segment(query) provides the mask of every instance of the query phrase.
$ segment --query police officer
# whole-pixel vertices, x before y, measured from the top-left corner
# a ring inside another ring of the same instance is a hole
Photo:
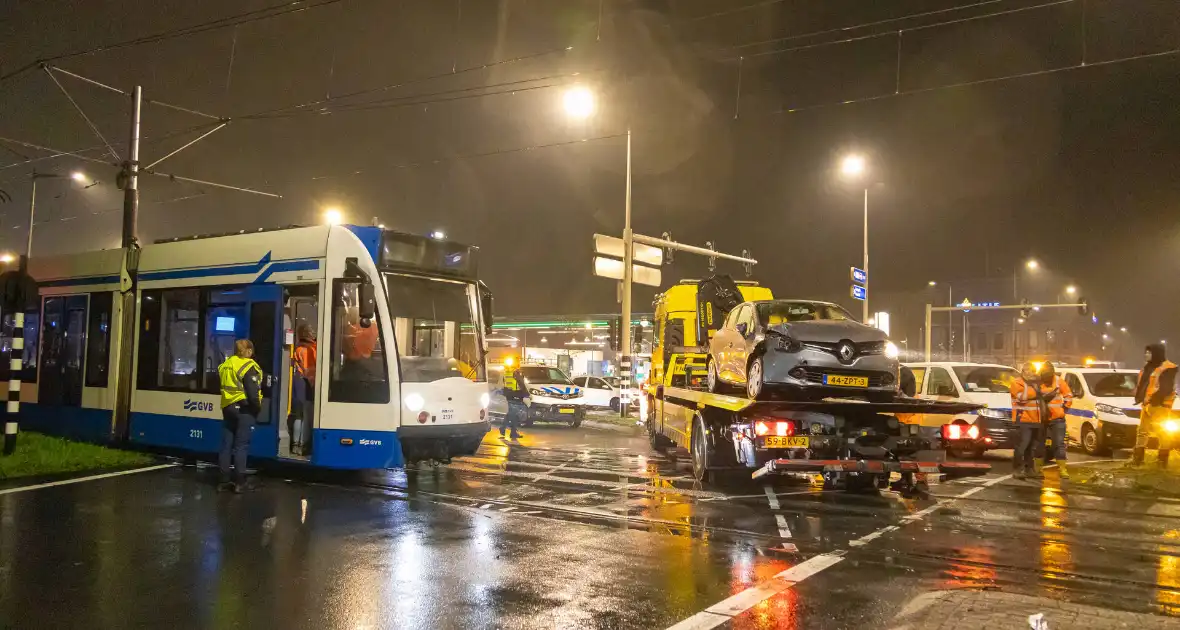
[[[1017,425],[1016,450],[1013,457],[1014,478],[1021,479],[1028,477],[1039,478],[1040,474],[1035,468],[1035,453],[1038,443],[1042,438],[1039,378],[1036,367],[1029,361],[1022,366],[1021,375],[1010,383],[1010,394],[1014,421]]]
[[[515,370],[510,378],[506,380],[504,392],[508,407],[504,420],[500,428],[500,437],[504,436],[506,427],[511,429],[509,438],[515,440],[522,436],[517,429],[527,412],[527,407],[531,405],[531,400],[527,388],[527,384],[520,370]]]
[[[1047,437],[1048,447],[1045,454],[1046,463],[1051,455],[1057,462],[1060,479],[1069,479],[1069,474],[1066,465],[1066,415],[1073,402],[1073,394],[1068,384],[1057,374],[1051,363],[1045,363],[1040,376],[1040,397],[1042,408],[1042,417]]]
[[[1161,431],[1163,422],[1169,418],[1176,397],[1175,388],[1177,365],[1167,360],[1164,343],[1146,345],[1145,352],[1145,365],[1139,373],[1135,395],[1135,403],[1142,405],[1141,417],[1132,458],[1134,465],[1142,465],[1149,436],[1154,432],[1159,441],[1159,466],[1166,469],[1171,447],[1171,438]]]
[[[263,376],[260,366],[253,360],[254,350],[252,342],[247,339],[237,339],[235,343],[235,354],[224,361],[218,368],[220,383],[223,418],[222,436],[218,460],[220,475],[219,491],[232,491],[239,494],[245,489],[247,456],[253,428],[262,407],[261,385]],[[232,457],[233,477],[230,471]]]

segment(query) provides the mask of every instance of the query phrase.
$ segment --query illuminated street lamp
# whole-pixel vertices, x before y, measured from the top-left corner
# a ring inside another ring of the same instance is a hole
[[[341,210],[336,207],[330,207],[325,209],[323,217],[326,225],[340,225],[343,221],[343,216]]]
[[[937,282],[932,280],[928,282],[928,286],[933,287],[937,285]]]
[[[446,236],[445,232],[441,230],[435,230],[431,232],[431,237],[437,240],[445,240]]]
[[[588,88],[584,86],[575,86],[566,90],[563,97],[563,102],[564,108],[567,114],[574,118],[581,119],[586,119],[593,115],[596,109],[596,99],[594,93]]]
[[[1125,327],[1121,327],[1120,330],[1120,332],[1126,333],[1127,332],[1127,328]]]
[[[1072,296],[1076,294],[1077,290],[1076,286],[1072,285],[1070,285],[1065,288],[1066,293]]]
[[[16,260],[15,256],[11,253],[6,252],[0,255],[0,263],[5,264],[10,264]]]
[[[868,184],[864,188],[863,250],[863,270],[866,275],[865,282],[862,283],[865,290],[864,298],[862,302],[862,322],[866,322],[869,318],[868,283],[869,262],[868,241]],[[867,163],[865,157],[859,154],[851,154],[844,157],[841,163],[840,169],[844,179],[860,181],[864,177],[867,171]]]
[[[1036,259],[1031,259],[1026,262],[1026,268],[1030,270],[1037,270],[1039,267],[1039,263]]]

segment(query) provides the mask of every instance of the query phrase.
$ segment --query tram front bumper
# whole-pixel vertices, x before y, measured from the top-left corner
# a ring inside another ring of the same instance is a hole
[[[478,422],[416,426],[405,425],[398,429],[398,434],[406,462],[426,459],[449,460],[451,457],[474,454],[485,436],[491,427],[487,419]]]

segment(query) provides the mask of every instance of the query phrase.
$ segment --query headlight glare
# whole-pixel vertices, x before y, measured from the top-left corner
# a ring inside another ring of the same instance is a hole
[[[884,353],[887,358],[893,359],[897,359],[900,353],[898,347],[894,343],[890,341],[886,341],[884,348]]]

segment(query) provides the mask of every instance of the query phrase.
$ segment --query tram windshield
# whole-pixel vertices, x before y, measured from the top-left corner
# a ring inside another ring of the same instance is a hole
[[[424,383],[459,376],[478,382],[486,382],[486,373],[482,333],[479,323],[479,304],[475,283],[395,274],[385,274],[390,312],[393,319],[402,381]]]

